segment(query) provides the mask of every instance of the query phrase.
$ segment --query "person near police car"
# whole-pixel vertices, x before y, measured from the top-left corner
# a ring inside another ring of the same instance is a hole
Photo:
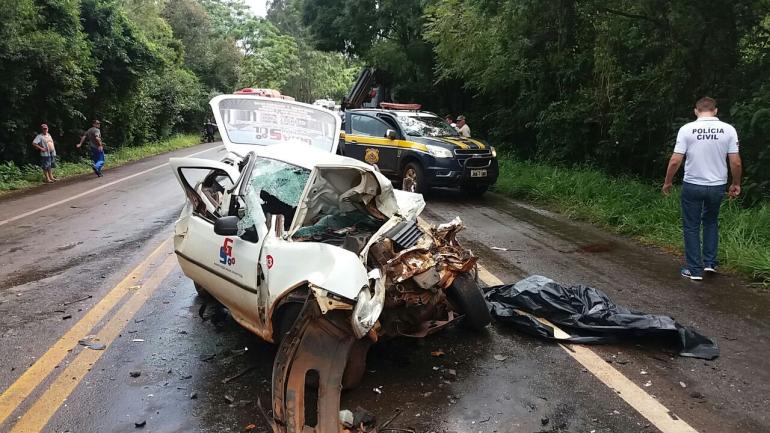
[[[461,115],[457,117],[456,127],[460,135],[464,137],[469,138],[471,137],[471,132],[469,127],[466,122],[466,119],[464,115]]]
[[[449,124],[450,126],[456,130],[457,128],[457,126],[452,116],[453,115],[447,114],[444,118],[445,122]]]
[[[92,160],[92,168],[95,174],[99,177],[103,177],[102,170],[105,163],[105,159],[104,148],[101,136],[100,127],[100,122],[97,118],[92,121],[92,127],[87,130],[81,137],[80,141],[75,147],[80,148],[86,139],[88,140],[89,148]]]
[[[55,160],[56,154],[54,142],[48,131],[48,125],[44,123],[40,127],[40,133],[33,139],[32,146],[36,148],[40,153],[41,161],[41,167],[43,171],[45,183],[52,183],[57,180],[53,175],[53,168],[55,168]]]
[[[664,195],[668,196],[672,187],[673,178],[684,160],[684,176],[681,194],[681,205],[685,261],[685,267],[679,272],[683,277],[695,280],[702,280],[704,272],[715,273],[718,265],[717,255],[718,245],[718,217],[721,203],[727,188],[728,172],[728,160],[732,181],[728,190],[729,197],[734,198],[740,195],[742,170],[737,132],[733,126],[718,119],[716,101],[708,96],[697,101],[694,111],[696,120],[681,127],[678,133],[674,150],[668,165],[662,191]],[[703,235],[701,244],[701,228]]]

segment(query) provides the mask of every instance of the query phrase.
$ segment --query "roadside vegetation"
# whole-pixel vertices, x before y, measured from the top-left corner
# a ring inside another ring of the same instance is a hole
[[[152,156],[188,147],[200,143],[200,135],[186,134],[184,135],[177,135],[168,139],[135,147],[124,147],[111,152],[108,146],[106,149],[107,155],[107,169]],[[10,161],[0,163],[0,196],[13,190],[22,189],[41,184],[42,176],[39,166],[30,164],[19,166]],[[79,160],[59,162],[54,172],[57,178],[61,180],[70,177],[85,174],[93,174],[90,160],[86,154],[88,147],[84,145],[82,155]]]
[[[245,87],[274,87],[305,102],[320,98],[340,99],[350,86],[358,67],[356,60],[339,53],[316,50],[301,33],[295,31],[290,19],[255,17],[242,0],[0,0],[0,163],[3,167],[3,184],[23,185],[32,177],[26,166],[38,163],[39,157],[31,145],[41,123],[47,123],[62,162],[57,174],[65,174],[83,155],[73,145],[95,117],[101,119],[104,142],[122,150],[164,140],[176,134],[200,131],[210,112],[208,102],[212,96]]]
[[[621,234],[632,236],[646,243],[680,253],[682,245],[682,234],[679,210],[679,191],[678,187],[669,197],[663,197],[658,187],[627,177],[614,177],[592,168],[563,168],[540,163],[520,161],[510,156],[505,156],[500,159],[501,174],[496,185],[496,191],[513,198],[543,204],[571,217],[598,224]],[[720,235],[719,256],[724,268],[732,269],[765,283],[770,283],[770,207],[767,203],[748,208],[743,207],[738,200],[725,200],[720,215]]]

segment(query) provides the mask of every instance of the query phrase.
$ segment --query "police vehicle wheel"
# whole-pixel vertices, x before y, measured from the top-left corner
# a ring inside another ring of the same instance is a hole
[[[461,189],[467,194],[473,196],[480,196],[482,195],[488,190],[489,186],[487,185],[477,185],[473,186],[466,186]]]
[[[424,193],[425,191],[423,172],[422,168],[419,163],[413,162],[409,162],[404,167],[402,174],[402,185],[401,189],[405,191],[417,193]]]
[[[198,296],[205,299],[211,299],[212,297],[206,289],[202,286],[196,282],[194,282],[194,286]]]
[[[470,273],[464,273],[457,276],[451,285],[447,288],[447,294],[450,301],[458,307],[465,316],[464,321],[464,325],[471,329],[479,331],[486,327],[491,321],[491,316],[482,292],[478,285]]]

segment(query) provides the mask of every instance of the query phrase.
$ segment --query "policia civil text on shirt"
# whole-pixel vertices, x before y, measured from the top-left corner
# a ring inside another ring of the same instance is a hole
[[[663,195],[668,195],[672,186],[672,179],[684,160],[685,165],[681,199],[681,205],[685,260],[685,265],[680,272],[683,277],[693,280],[702,280],[704,272],[715,273],[719,263],[717,258],[718,244],[718,217],[721,203],[725,193],[728,177],[728,159],[732,180],[728,192],[731,197],[737,197],[741,191],[740,187],[742,171],[737,132],[733,126],[718,119],[716,101],[708,96],[697,101],[694,111],[696,120],[681,127],[678,133],[675,148],[669,162],[662,191]]]

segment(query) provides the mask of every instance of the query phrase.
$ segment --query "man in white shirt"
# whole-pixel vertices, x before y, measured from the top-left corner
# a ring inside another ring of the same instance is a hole
[[[465,116],[464,115],[460,115],[459,117],[458,115],[456,126],[460,135],[464,137],[469,138],[471,137],[471,132],[469,127],[466,122]]]
[[[681,127],[678,133],[675,148],[668,165],[662,192],[666,196],[670,193],[673,177],[684,160],[685,168],[681,197],[683,232],[686,265],[681,271],[681,276],[694,280],[701,280],[704,272],[716,272],[718,241],[718,217],[728,178],[728,159],[732,180],[728,193],[732,197],[737,197],[741,191],[740,185],[742,170],[737,132],[734,127],[717,119],[716,101],[708,96],[697,101],[694,113],[698,119]],[[701,225],[703,234],[703,242],[701,251]]]
[[[34,139],[32,143],[33,147],[40,152],[41,160],[41,167],[43,171],[45,183],[52,183],[57,180],[53,175],[52,169],[55,167],[55,158],[56,154],[53,139],[49,133],[47,124],[41,124],[40,128],[41,128],[40,132]]]

